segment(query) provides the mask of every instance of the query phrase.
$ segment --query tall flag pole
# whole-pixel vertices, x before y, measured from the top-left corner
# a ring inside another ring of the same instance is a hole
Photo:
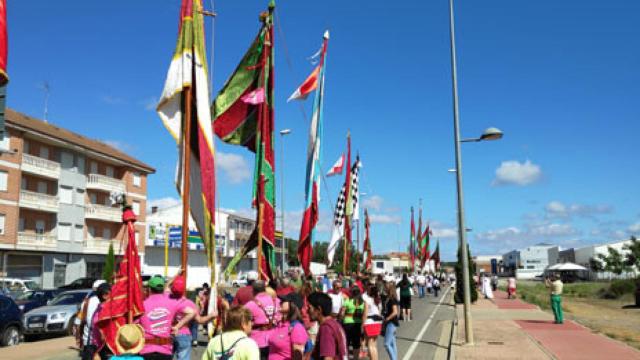
[[[101,305],[102,309],[99,314],[97,321],[97,328],[105,341],[103,345],[108,347],[113,354],[119,355],[116,339],[118,330],[123,325],[133,323],[135,319],[144,314],[140,259],[138,255],[138,245],[135,239],[135,228],[136,216],[132,210],[131,206],[126,205],[123,195],[120,202],[123,207],[122,221],[126,229],[127,238],[126,249],[114,278],[114,284],[111,290],[111,296]]]
[[[6,10],[6,0],[0,0],[0,139],[4,138],[4,116],[6,100],[6,90],[9,79],[7,72],[8,42]]]
[[[313,108],[313,114],[311,119],[307,157],[306,179],[305,190],[305,209],[302,220],[297,252],[299,261],[304,271],[305,275],[311,275],[310,264],[312,257],[312,246],[319,215],[319,207],[321,172],[321,145],[323,134],[323,108],[324,92],[325,60],[329,37],[329,32],[325,30],[320,57],[320,62],[312,74],[292,96],[295,99],[303,99],[312,89],[316,89],[316,93]],[[309,83],[316,84],[309,86],[305,86]],[[301,95],[294,97],[297,94]]]
[[[412,273],[414,272],[415,260],[415,234],[414,213],[414,209],[412,205],[411,210],[411,223],[410,244],[410,269]]]
[[[422,247],[421,249],[422,241],[422,199],[420,199],[419,202],[419,213],[418,228],[417,230],[415,242],[416,242],[416,246],[414,250],[415,252],[415,256],[417,259],[419,264],[420,260],[420,258]]]
[[[253,191],[253,205],[257,210],[256,228],[242,250],[236,254],[227,266],[225,272],[227,276],[234,270],[238,262],[252,250],[258,247],[258,271],[260,279],[274,279],[276,261],[274,249],[275,231],[275,173],[273,132],[274,128],[273,92],[274,88],[274,48],[273,15],[275,3],[271,0],[268,10],[260,15],[262,25],[257,36],[233,73],[227,81],[213,103],[211,109],[214,119],[214,131],[221,140],[227,143],[246,147],[255,154],[254,186]]]
[[[204,20],[201,0],[182,0],[177,45],[168,71],[164,89],[157,107],[157,111],[166,128],[177,142],[179,151],[176,184],[183,201],[182,234],[182,266],[186,280],[188,260],[187,256],[189,228],[189,213],[193,219],[205,245],[208,261],[211,271],[211,283],[216,284],[215,265],[215,186],[214,145],[209,104],[209,92],[204,30]]]
[[[367,209],[366,208],[364,213],[365,219],[365,237],[363,247],[363,251],[366,255],[365,261],[365,265],[364,267],[366,271],[371,271],[372,259],[371,241],[370,236],[370,221]]]
[[[334,255],[338,246],[346,243],[341,242],[345,236],[343,223],[345,222],[347,210],[347,198],[351,199],[351,203],[355,203],[359,200],[352,190],[351,194],[347,194],[347,187],[348,183],[344,183],[339,194],[334,214],[334,225],[332,234],[327,251],[329,265],[333,264]],[[358,183],[360,162],[358,157],[350,170],[351,174],[350,188],[357,191]]]
[[[344,234],[343,259],[343,274],[347,275],[349,267],[349,253],[351,242],[351,217],[352,211],[351,204],[352,206],[351,191],[351,171],[347,171],[345,177],[345,209],[345,216],[343,234]],[[351,144],[350,131],[347,135],[347,167],[351,170]]]

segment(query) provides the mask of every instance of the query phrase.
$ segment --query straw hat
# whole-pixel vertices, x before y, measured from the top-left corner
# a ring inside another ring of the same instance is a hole
[[[117,332],[115,341],[118,354],[137,354],[141,351],[145,344],[144,337],[144,332],[143,328],[139,325],[135,324],[127,324],[120,327]]]

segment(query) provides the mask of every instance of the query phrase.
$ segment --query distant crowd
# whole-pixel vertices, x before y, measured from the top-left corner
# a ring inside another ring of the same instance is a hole
[[[120,327],[116,337],[117,356],[105,345],[103,337],[96,325],[102,303],[110,297],[110,285],[99,281],[94,284],[94,293],[83,302],[77,320],[76,336],[83,360],[106,359],[150,360],[191,359],[192,347],[199,345],[197,339],[200,325],[213,324],[209,330],[213,336],[209,341],[201,360],[269,360],[306,359],[339,360],[367,358],[378,360],[377,339],[383,336],[385,349],[391,360],[397,360],[396,333],[401,321],[412,321],[411,300],[415,292],[421,298],[432,294],[437,297],[442,283],[454,281],[443,274],[426,273],[406,274],[397,277],[391,274],[378,274],[355,273],[348,276],[338,275],[332,279],[328,277],[304,277],[295,271],[270,282],[257,279],[255,273],[249,273],[247,285],[238,289],[234,297],[220,288],[215,299],[211,299],[211,288],[205,283],[193,301],[187,298],[185,278],[180,274],[166,282],[162,276],[153,276],[145,285],[144,314],[133,324]],[[208,313],[209,301],[216,301],[216,312]]]

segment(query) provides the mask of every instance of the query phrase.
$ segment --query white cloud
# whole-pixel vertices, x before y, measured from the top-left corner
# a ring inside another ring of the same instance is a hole
[[[603,204],[599,205],[569,204],[564,204],[559,201],[550,201],[545,207],[546,218],[569,218],[573,216],[586,217],[593,217],[597,215],[612,213],[613,209],[610,205]]]
[[[362,202],[363,207],[366,208],[372,209],[378,211],[381,209],[384,201],[382,197],[378,195],[373,195],[371,196],[365,196]]]
[[[251,172],[247,160],[240,155],[231,153],[217,152],[216,155],[216,165],[223,170],[230,183],[237,184],[249,179],[251,176]]]
[[[155,97],[151,96],[149,97],[144,99],[139,102],[140,104],[144,106],[145,110],[150,111],[155,111],[158,103],[158,99]]]
[[[640,233],[640,221],[633,224],[628,227],[628,231],[635,234],[638,233]]]
[[[110,95],[104,95],[99,99],[103,102],[109,105],[118,105],[123,104],[126,102],[123,98]]]
[[[369,215],[371,224],[400,224],[401,222],[401,217],[396,215],[382,214],[371,214]]]
[[[147,210],[150,211],[152,207],[156,206],[160,209],[162,209],[180,204],[181,202],[178,198],[170,197],[163,197],[165,198],[153,199],[149,200],[147,203]]]
[[[454,228],[451,227],[447,228],[433,228],[432,231],[433,237],[440,238],[455,238],[458,236],[458,232],[457,228]]]
[[[496,169],[495,174],[496,176],[492,183],[494,186],[507,185],[526,186],[535,183],[541,179],[542,175],[542,171],[540,166],[532,163],[530,160],[526,160],[523,164],[515,160],[511,160],[509,161],[503,161],[500,166]]]
[[[133,150],[133,146],[125,142],[117,140],[102,140],[102,142],[122,152],[127,153],[131,152]]]
[[[545,242],[561,245],[565,245],[569,241],[577,242],[575,237],[581,233],[580,231],[569,224],[549,223],[527,224],[522,228],[513,226],[480,232],[473,238],[486,248],[503,252],[528,246],[536,243]]]

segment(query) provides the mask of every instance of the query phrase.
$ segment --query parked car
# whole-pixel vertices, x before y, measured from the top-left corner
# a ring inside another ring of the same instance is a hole
[[[57,289],[63,290],[84,289],[88,289],[92,288],[93,284],[97,279],[88,277],[82,277],[84,278],[79,278],[66,285],[62,286],[61,286]]]
[[[24,315],[23,322],[24,333],[27,338],[32,337],[36,335],[61,333],[72,334],[72,329],[76,314],[83,300],[92,290],[90,289],[76,290],[66,291],[59,294],[50,301],[47,306],[39,307],[28,312]]]
[[[19,293],[32,290],[40,290],[41,288],[40,284],[33,280],[27,280],[15,278],[0,277],[0,290],[3,294],[12,293]]]
[[[0,295],[0,346],[11,346],[19,344],[23,328],[21,320],[22,314],[18,307],[12,299],[4,295]]]
[[[23,293],[16,297],[15,301],[19,308],[23,313],[26,313],[33,309],[43,306],[47,305],[48,301],[53,299],[56,295],[60,293],[61,291],[57,289],[51,290],[41,290],[27,291]]]

